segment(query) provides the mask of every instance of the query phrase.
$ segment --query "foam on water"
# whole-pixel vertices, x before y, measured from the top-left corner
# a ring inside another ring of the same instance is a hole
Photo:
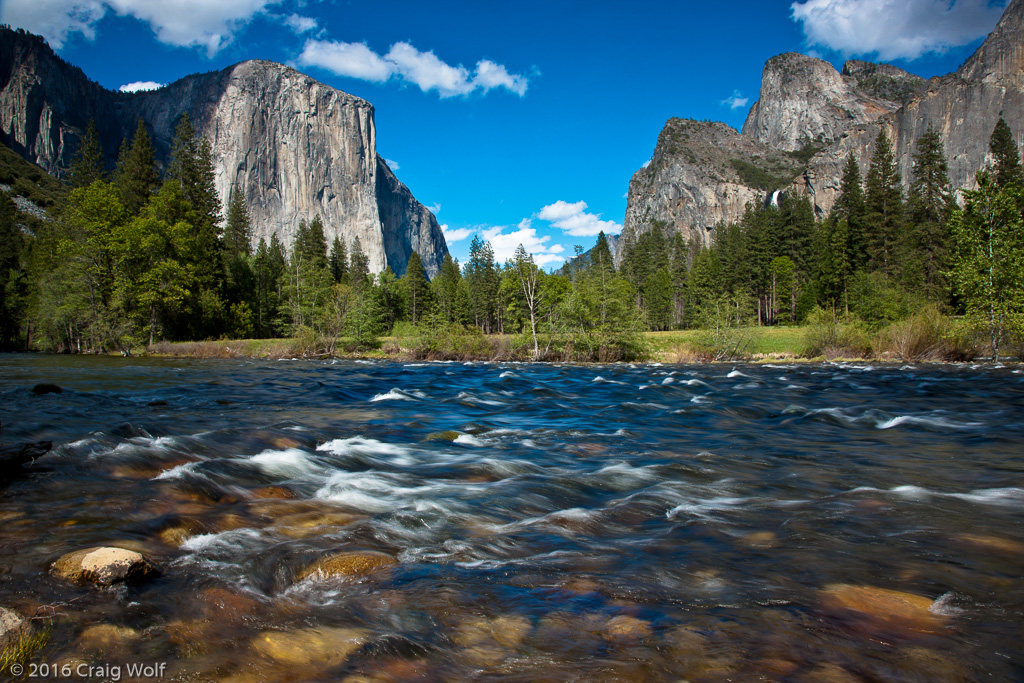
[[[248,462],[258,466],[261,471],[282,478],[297,478],[325,471],[323,467],[311,461],[309,454],[299,449],[290,448],[283,450],[267,450],[249,458]]]
[[[428,398],[422,391],[416,390],[405,391],[398,388],[392,388],[389,392],[382,394],[377,394],[370,399],[371,402],[390,400],[404,400],[406,401],[421,400]]]

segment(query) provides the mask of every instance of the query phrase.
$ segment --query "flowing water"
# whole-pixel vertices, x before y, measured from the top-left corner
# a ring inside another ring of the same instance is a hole
[[[514,364],[185,360],[0,356],[0,448],[51,439],[55,448],[0,494],[0,605],[47,617],[53,635],[35,661],[111,664],[164,661],[168,680],[532,681],[1024,681],[1024,375],[1015,367],[851,365],[577,366]],[[101,544],[140,550],[162,574],[137,586],[102,589],[68,583],[47,573],[50,564],[64,553]],[[343,551],[386,553],[354,571],[307,573],[316,561]],[[36,382],[58,383],[64,393],[33,395]]]

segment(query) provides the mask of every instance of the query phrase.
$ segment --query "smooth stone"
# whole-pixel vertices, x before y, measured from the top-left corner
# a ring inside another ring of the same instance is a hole
[[[927,597],[899,591],[869,586],[858,586],[846,584],[832,584],[823,589],[820,594],[822,606],[828,611],[859,618],[867,622],[869,626],[883,630],[910,631],[933,633],[941,631],[946,622],[945,617],[930,610],[934,602]]]
[[[4,607],[0,607],[0,650],[4,650],[11,646],[15,645],[24,637],[30,634],[31,630],[31,626],[29,621],[17,613]]]
[[[280,517],[270,529],[289,537],[298,539],[321,535],[341,526],[346,526],[365,518],[365,516],[355,514],[336,512],[307,512]]]
[[[837,664],[823,664],[804,674],[797,679],[801,683],[863,683],[863,679],[851,673]]]
[[[250,491],[253,497],[257,499],[295,499],[295,493],[290,490],[281,486],[272,485],[257,488]]]
[[[89,627],[84,630],[78,640],[78,648],[84,651],[96,653],[122,654],[133,645],[138,644],[142,639],[141,633],[132,628],[110,624],[98,624]]]
[[[1009,539],[991,536],[974,534],[960,534],[954,536],[954,540],[979,550],[987,551],[1005,555],[1009,555],[1024,556],[1024,543]]]
[[[397,564],[397,560],[391,556],[381,552],[373,551],[347,551],[326,556],[312,563],[297,574],[296,581],[301,581],[309,577],[323,579],[342,576],[347,577],[356,577],[367,576],[386,567]]]
[[[500,616],[492,619],[484,617],[473,618],[462,622],[457,628],[453,640],[456,645],[462,649],[462,654],[476,666],[495,666],[517,651],[530,632],[532,627],[530,620],[523,616]]]
[[[609,640],[617,642],[636,642],[650,637],[653,631],[649,622],[631,616],[619,615],[608,620],[604,627],[604,637]]]
[[[256,636],[251,643],[252,651],[276,663],[288,666],[337,666],[345,662],[348,657],[365,643],[367,634],[366,630],[351,628],[330,628],[323,627],[302,629],[294,631],[265,631]]]
[[[52,564],[51,573],[77,583],[91,582],[102,586],[106,586],[121,582],[128,583],[136,582],[159,573],[140,553],[116,547],[94,547],[66,554]]]

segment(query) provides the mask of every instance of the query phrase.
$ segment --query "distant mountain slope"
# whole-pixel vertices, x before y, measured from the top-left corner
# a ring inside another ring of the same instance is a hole
[[[436,274],[448,249],[436,219],[391,172],[377,152],[373,106],[366,101],[323,84],[287,66],[267,61],[247,61],[213,73],[188,76],[158,90],[128,94],[110,91],[89,80],[82,71],[58,58],[40,37],[0,27],[0,141],[56,176],[66,171],[90,118],[96,120],[110,165],[122,138],[132,136],[139,116],[146,120],[161,161],[166,161],[177,120],[186,112],[213,149],[217,188],[225,207],[233,193],[244,192],[257,239],[276,234],[286,246],[292,243],[299,221],[321,215],[329,244],[337,234],[350,243],[358,236],[373,272],[388,266],[401,275],[412,250],[418,250],[429,275]]]
[[[761,98],[751,108],[741,134],[722,123],[669,120],[660,135],[650,165],[637,171],[631,179],[622,237],[628,241],[649,230],[656,220],[672,235],[677,231],[708,245],[715,224],[739,220],[747,202],[765,202],[773,190],[808,194],[820,215],[832,210],[846,160],[852,154],[866,173],[879,131],[884,131],[894,145],[896,158],[905,186],[909,186],[916,140],[932,125],[943,137],[954,188],[972,188],[976,171],[989,162],[988,139],[1001,115],[1022,142],[1024,138],[1024,0],[1012,0],[995,29],[969,60],[954,74],[925,80],[891,66],[850,60],[840,74],[827,62],[794,53],[782,54],[767,61],[762,76]]]

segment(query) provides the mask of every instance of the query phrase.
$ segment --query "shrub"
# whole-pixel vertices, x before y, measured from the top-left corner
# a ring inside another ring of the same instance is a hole
[[[804,340],[804,355],[808,357],[823,356],[829,360],[842,357],[859,358],[866,357],[871,351],[871,346],[867,332],[859,321],[843,322],[833,309],[828,310],[816,308],[807,317],[808,328]]]

